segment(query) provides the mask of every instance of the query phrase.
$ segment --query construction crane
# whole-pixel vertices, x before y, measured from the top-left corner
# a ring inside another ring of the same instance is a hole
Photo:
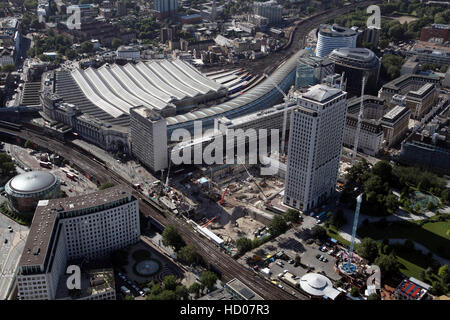
[[[264,74],[268,81],[272,83],[277,90],[283,95],[285,103],[284,102],[283,122],[282,133],[281,152],[284,156],[285,154],[285,139],[286,135],[287,117],[287,108],[289,97],[285,94],[283,90],[281,90],[277,84],[265,73]]]
[[[352,164],[355,164],[358,146],[359,141],[359,137],[361,128],[361,124],[363,116],[364,108],[364,93],[366,78],[366,76],[363,76],[362,80],[361,101],[359,113],[358,118],[357,127],[355,132],[355,136],[353,152],[352,157]]]
[[[202,228],[206,228],[211,222],[217,218],[216,216],[214,217],[207,222],[202,226]]]
[[[242,162],[242,164],[244,167],[248,175],[255,184],[256,186],[259,190],[263,196],[265,200],[267,200],[267,196],[264,193],[262,189],[258,184],[255,178],[251,174],[248,170],[245,164],[245,162]],[[239,156],[236,155],[237,158],[240,159]]]
[[[218,202],[218,204],[222,204],[224,202],[225,196],[229,188],[228,186],[224,191],[221,198]]]

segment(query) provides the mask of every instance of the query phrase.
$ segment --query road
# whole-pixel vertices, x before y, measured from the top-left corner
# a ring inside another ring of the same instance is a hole
[[[28,234],[29,228],[21,225],[7,217],[1,214],[0,215],[0,269],[0,300],[5,300],[7,297],[8,291],[11,285],[25,244],[25,240]],[[13,233],[9,232],[8,226],[12,227]],[[7,243],[5,243],[5,239],[7,239]]]

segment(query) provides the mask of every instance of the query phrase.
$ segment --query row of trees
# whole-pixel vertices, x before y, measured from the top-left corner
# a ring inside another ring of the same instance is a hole
[[[199,264],[202,262],[201,256],[197,253],[195,248],[191,245],[187,245],[184,241],[176,228],[172,225],[167,225],[162,234],[162,241],[164,245],[173,247],[177,255],[177,259],[186,265]]]
[[[375,164],[371,170],[368,162],[364,160],[351,168],[346,175],[346,183],[341,198],[342,202],[352,205],[356,203],[356,198],[363,188],[364,190],[364,198],[360,210],[366,214],[380,216],[392,214],[398,209],[399,204],[397,198],[390,189],[390,185],[393,181],[392,171],[392,167],[387,161],[381,161]]]
[[[17,173],[15,166],[12,160],[11,156],[6,153],[2,152],[1,154],[0,152],[0,182],[5,182],[16,175]]]
[[[397,258],[397,254],[401,254],[403,253],[410,254],[415,251],[414,242],[407,240],[402,244],[397,244],[391,245],[388,239],[378,242],[370,238],[364,238],[356,247],[357,253],[371,264],[373,263],[379,266],[384,276],[389,277],[397,276],[400,272],[401,265]],[[432,285],[431,293],[437,295],[446,294],[450,288],[450,275],[448,265],[440,265],[437,261],[433,259],[431,254],[428,254],[425,260],[420,263],[430,265],[427,269],[421,272],[420,278],[424,281],[431,283]]]
[[[429,192],[441,198],[442,203],[446,203],[450,202],[449,193],[446,187],[446,183],[444,179],[430,172],[413,167],[392,166],[388,161],[381,161],[377,163],[371,168],[367,162],[364,160],[351,168],[346,175],[346,183],[341,198],[344,203],[354,205],[356,196],[359,191],[355,191],[355,188],[359,189],[363,186],[365,197],[361,206],[361,211],[370,215],[388,215],[394,213],[398,208],[399,202],[396,196],[392,193],[391,188],[401,189],[403,194],[408,191],[411,186],[425,192]]]

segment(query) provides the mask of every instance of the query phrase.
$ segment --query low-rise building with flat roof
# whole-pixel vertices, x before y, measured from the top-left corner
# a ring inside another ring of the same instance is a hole
[[[67,262],[77,259],[96,259],[107,256],[113,251],[135,243],[140,240],[140,229],[138,200],[133,196],[131,191],[123,186],[116,186],[104,190],[75,197],[47,200],[42,200],[38,203],[20,261],[17,279],[18,293],[18,300],[56,300],[60,279],[66,271]]]
[[[225,287],[227,291],[231,293],[236,300],[265,300],[239,280],[235,278],[225,284]]]

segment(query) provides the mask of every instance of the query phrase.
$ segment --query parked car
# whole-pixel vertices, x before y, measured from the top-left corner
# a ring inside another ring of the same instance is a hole
[[[8,239],[5,239],[4,242],[5,244],[8,243]]]
[[[285,266],[284,265],[281,261],[277,261],[276,264],[281,267]]]

